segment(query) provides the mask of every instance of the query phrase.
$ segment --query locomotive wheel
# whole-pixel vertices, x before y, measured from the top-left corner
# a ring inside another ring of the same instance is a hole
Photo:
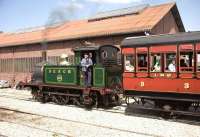
[[[59,101],[61,105],[67,105],[68,104],[70,99],[69,96],[59,96]]]
[[[37,101],[38,99],[37,100],[38,96],[38,90],[36,88],[32,88],[31,95],[32,93],[32,99]]]
[[[194,109],[194,111],[197,111],[200,106],[200,103],[198,102],[194,102],[192,105]]]
[[[67,105],[68,104],[70,100],[70,96],[67,95],[63,97],[64,101],[63,99],[65,105]],[[66,91],[66,94],[69,94],[69,91]]]
[[[64,99],[63,102],[64,100],[64,104],[68,104],[70,100],[70,97],[68,96],[66,96],[62,99]]]
[[[95,93],[92,93],[91,98],[92,96],[92,106],[96,108],[98,107],[98,105],[99,97],[97,92],[93,92]]]
[[[103,99],[103,103],[105,107],[109,107],[109,95],[104,95]]]
[[[188,102],[183,103],[185,102],[177,104],[176,108],[179,110],[187,111],[191,105],[191,104],[192,103]]]
[[[129,97],[126,96],[125,99],[125,101],[128,107],[130,104]]]
[[[59,95],[52,95],[52,101],[57,104],[61,103],[60,102],[58,96]]]
[[[75,97],[73,97],[72,100],[74,105],[81,106],[81,102],[80,104],[79,98]]]
[[[57,104],[61,105],[65,105],[65,101],[64,97],[59,95],[58,98],[59,103]]]

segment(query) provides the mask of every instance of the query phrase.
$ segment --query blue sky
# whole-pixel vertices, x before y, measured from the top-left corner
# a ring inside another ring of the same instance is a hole
[[[198,0],[0,0],[0,30],[4,31],[4,32],[20,30],[20,29],[33,27],[38,26],[42,26],[46,24],[51,24],[57,21],[71,20],[90,17],[91,16],[98,12],[116,9],[121,8],[128,7],[141,4],[148,4],[152,5],[170,2],[176,2],[182,19],[185,27],[187,31],[200,31],[200,7],[199,9],[200,1]]]

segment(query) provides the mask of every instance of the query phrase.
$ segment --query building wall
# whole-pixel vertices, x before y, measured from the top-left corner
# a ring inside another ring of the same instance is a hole
[[[31,73],[34,69],[34,65],[42,61],[42,49],[44,49],[44,47],[39,44],[34,44],[30,45],[26,45],[14,47],[0,48],[0,79],[9,80],[13,85],[20,81],[25,81],[23,82],[29,81],[31,77]],[[73,55],[72,48],[79,47],[85,45],[86,40],[88,42],[97,44],[102,45],[115,45],[119,47],[123,39],[130,36],[136,36],[143,35],[143,33],[139,33],[141,34],[134,34],[115,36],[109,36],[94,38],[90,38],[79,40],[66,41],[62,41],[51,43],[47,43],[48,47],[47,48],[47,52],[48,60],[51,62],[58,63],[59,61],[59,56],[64,53],[69,55]],[[154,27],[151,33],[153,34],[174,33],[178,32],[179,31],[174,19],[174,18],[171,12],[170,12]]]
[[[44,47],[40,44],[34,44],[30,45],[25,45],[13,47],[0,48],[0,66],[1,64],[0,71],[0,79],[7,80],[13,85],[19,82],[19,81],[23,81],[25,82],[29,81],[31,77],[31,73],[34,69],[34,65],[42,61],[42,49],[44,49]],[[123,36],[108,37],[90,38],[81,40],[65,41],[55,42],[51,43],[47,43],[47,47],[46,52],[47,50],[48,61],[57,64],[59,63],[59,59],[60,55],[64,53],[69,55],[73,58],[73,53],[72,48],[79,47],[85,45],[85,42],[93,43],[101,45],[115,45],[119,46],[121,42],[124,38],[130,36],[134,36],[132,35],[121,35]]]
[[[168,34],[166,33],[170,34],[173,34],[179,32],[179,30],[175,20],[172,13],[170,11],[159,23],[155,26],[151,32],[153,34]]]

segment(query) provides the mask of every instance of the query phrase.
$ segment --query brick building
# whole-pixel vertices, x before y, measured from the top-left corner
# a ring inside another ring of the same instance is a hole
[[[84,46],[86,41],[89,42],[101,45],[109,44],[119,46],[121,42],[125,37],[132,36],[139,36],[147,34],[156,34],[171,33],[184,32],[185,30],[176,5],[175,3],[170,3],[166,4],[152,6],[147,6],[145,5],[107,12],[97,14],[97,15],[89,19],[85,20],[80,20],[68,22],[55,26],[50,27],[45,29],[41,29],[31,30],[25,32],[5,33],[0,33],[0,79],[8,80],[13,83],[15,83],[18,81],[26,81],[30,79],[31,73],[33,69],[34,65],[42,60],[42,49],[47,51],[48,60],[55,62],[55,63],[59,61],[59,56],[64,53],[72,54],[71,48],[77,47]]]

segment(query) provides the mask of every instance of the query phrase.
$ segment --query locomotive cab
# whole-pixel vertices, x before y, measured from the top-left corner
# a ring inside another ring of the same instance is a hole
[[[117,47],[109,45],[105,45],[103,46],[96,46],[78,47],[73,49],[73,50],[75,54],[75,65],[76,65],[80,66],[80,63],[85,53],[86,53],[91,57],[92,57],[93,64],[92,69],[92,86],[97,87],[102,87],[106,88],[111,87],[117,84],[120,84],[121,79],[120,76],[121,72],[121,68],[118,64],[117,56],[119,51],[119,50]],[[80,85],[83,86],[84,86],[83,77],[81,73],[81,68],[80,71]]]

